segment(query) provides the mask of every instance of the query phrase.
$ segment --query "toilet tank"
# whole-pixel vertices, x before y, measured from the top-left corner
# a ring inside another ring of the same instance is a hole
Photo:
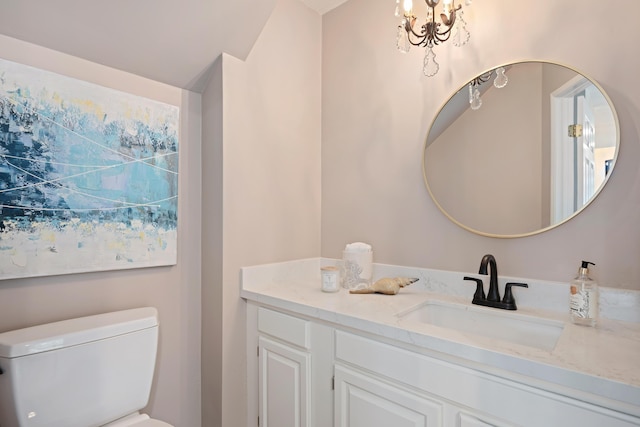
[[[84,427],[99,426],[142,409],[147,405],[154,372],[158,335],[157,312],[155,308],[147,307],[73,319],[2,333],[0,335],[0,427],[55,427]]]

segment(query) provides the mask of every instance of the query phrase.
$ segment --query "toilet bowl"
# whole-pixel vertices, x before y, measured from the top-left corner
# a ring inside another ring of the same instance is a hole
[[[0,333],[0,427],[85,427],[89,426],[122,427],[172,427],[165,422],[153,419],[138,411],[147,406],[151,389],[156,357],[159,327],[156,308],[147,307],[61,321],[8,332]]]

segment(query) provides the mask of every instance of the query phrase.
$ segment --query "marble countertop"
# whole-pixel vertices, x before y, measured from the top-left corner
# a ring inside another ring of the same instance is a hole
[[[383,277],[417,277],[420,281],[402,289],[398,295],[352,294],[343,289],[335,293],[322,292],[320,286],[320,266],[335,265],[336,260],[316,258],[242,268],[241,296],[245,299],[283,310],[389,339],[421,349],[451,357],[473,368],[525,381],[529,384],[591,402],[605,403],[608,407],[640,417],[640,292],[601,288],[601,315],[596,328],[574,325],[569,322],[567,311],[568,285],[517,278],[499,278],[501,294],[506,281],[525,281],[530,288],[513,290],[519,308],[514,315],[528,315],[564,322],[564,329],[554,349],[547,350],[471,334],[403,318],[398,315],[429,301],[469,304],[475,289],[474,284],[462,281],[464,275],[480,276],[476,274],[374,264],[374,280]]]

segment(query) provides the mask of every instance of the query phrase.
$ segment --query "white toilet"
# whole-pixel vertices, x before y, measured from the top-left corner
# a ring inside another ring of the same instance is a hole
[[[152,383],[158,340],[158,321],[156,308],[147,307],[68,320],[7,332],[0,334],[0,427],[91,427],[98,426],[121,427],[172,427],[166,423],[137,412],[147,405]]]

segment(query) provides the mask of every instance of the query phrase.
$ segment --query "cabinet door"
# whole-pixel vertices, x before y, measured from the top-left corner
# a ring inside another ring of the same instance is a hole
[[[495,427],[491,424],[489,424],[473,416],[467,414],[461,413],[459,415],[460,427]]]
[[[310,354],[268,339],[264,337],[259,337],[259,413],[261,427],[306,427],[310,425],[309,401],[310,395],[310,385],[309,376],[311,361]]]
[[[437,427],[442,425],[442,406],[439,402],[430,400],[426,398],[378,380],[371,376],[360,373],[343,366],[337,365],[335,369],[335,427]]]

